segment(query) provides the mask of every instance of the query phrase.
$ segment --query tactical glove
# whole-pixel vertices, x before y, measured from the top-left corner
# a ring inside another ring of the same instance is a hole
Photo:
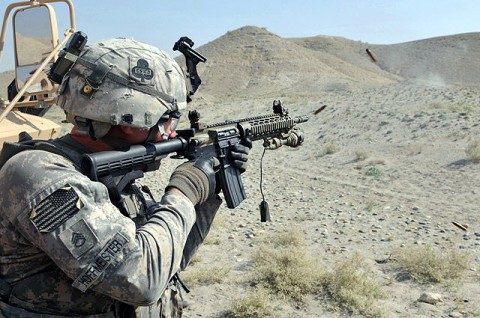
[[[249,138],[245,138],[242,142],[233,146],[229,154],[231,160],[233,160],[232,164],[242,173],[246,171],[248,158],[248,154],[252,146],[252,142]]]
[[[188,197],[194,205],[196,205],[204,202],[213,195],[216,187],[216,182],[215,173],[219,167],[219,161],[215,158],[210,158],[208,159],[201,159],[188,161],[178,166],[171,176],[169,183],[166,188],[166,190],[172,187],[176,188]]]

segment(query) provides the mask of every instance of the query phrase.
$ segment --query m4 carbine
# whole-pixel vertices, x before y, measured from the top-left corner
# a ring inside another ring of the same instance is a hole
[[[292,147],[296,147],[303,143],[304,138],[302,133],[295,125],[308,121],[308,116],[290,116],[287,110],[282,107],[280,101],[273,101],[273,114],[263,115],[236,120],[230,120],[216,124],[206,125],[199,123],[199,115],[196,111],[188,113],[192,128],[178,131],[178,137],[164,141],[139,145],[132,145],[127,151],[107,151],[83,155],[82,162],[82,170],[91,180],[104,182],[105,178],[115,179],[117,189],[120,193],[126,185],[136,179],[143,177],[145,172],[158,170],[161,160],[171,154],[177,154],[171,158],[186,159],[194,159],[215,157],[219,159],[220,163],[218,178],[228,208],[232,209],[239,205],[246,197],[239,170],[233,166],[229,154],[230,148],[246,139],[253,141],[264,140],[263,146],[267,149],[276,149],[284,145]]]

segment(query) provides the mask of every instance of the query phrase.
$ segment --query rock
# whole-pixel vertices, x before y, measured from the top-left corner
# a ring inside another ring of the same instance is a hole
[[[252,239],[253,237],[254,239],[254,234],[252,233],[246,233],[246,238]]]
[[[425,292],[419,297],[418,301],[434,305],[439,302],[443,302],[443,299],[441,295],[440,294]]]

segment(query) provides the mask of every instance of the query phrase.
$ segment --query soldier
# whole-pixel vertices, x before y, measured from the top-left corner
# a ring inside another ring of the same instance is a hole
[[[58,104],[74,127],[70,133],[56,140],[5,144],[0,158],[0,313],[6,317],[181,317],[182,307],[177,272],[188,264],[189,259],[205,236],[221,203],[221,199],[216,193],[215,167],[218,161],[214,158],[181,163],[172,174],[160,201],[156,203],[147,187],[129,183],[119,194],[115,186],[92,181],[81,173],[80,160],[82,154],[115,149],[125,149],[132,144],[164,140],[174,137],[180,110],[186,107],[186,87],[182,70],[172,58],[157,48],[130,39],[111,39],[86,47],[63,80],[59,92]],[[239,145],[233,152],[238,169],[244,171],[250,145],[247,140],[246,146]]]

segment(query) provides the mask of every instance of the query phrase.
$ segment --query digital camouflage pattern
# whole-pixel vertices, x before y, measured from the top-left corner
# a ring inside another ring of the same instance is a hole
[[[186,94],[185,75],[176,61],[165,52],[155,47],[131,39],[117,38],[94,43],[85,48],[71,70],[65,77],[59,90],[58,105],[70,114],[110,125],[121,125],[142,128],[149,128],[155,125],[165,112],[181,111],[186,108]],[[85,85],[89,86],[90,94],[85,94]]]
[[[136,309],[144,315],[158,317],[161,296],[173,275],[180,267],[184,246],[190,231],[196,220],[194,206],[184,195],[177,193],[166,193],[159,203],[150,206],[151,215],[145,225],[137,226],[133,220],[122,215],[109,199],[106,187],[100,183],[91,181],[77,170],[74,164],[63,156],[40,150],[31,150],[18,153],[5,163],[0,173],[0,277],[13,287],[9,301],[10,305],[32,311],[61,316],[78,315],[93,315],[110,311],[115,300],[136,306],[153,306]],[[140,214],[145,212],[145,202],[130,198],[131,206],[137,206]],[[5,315],[7,310],[4,302],[0,309]],[[107,314],[93,317],[109,317]]]

